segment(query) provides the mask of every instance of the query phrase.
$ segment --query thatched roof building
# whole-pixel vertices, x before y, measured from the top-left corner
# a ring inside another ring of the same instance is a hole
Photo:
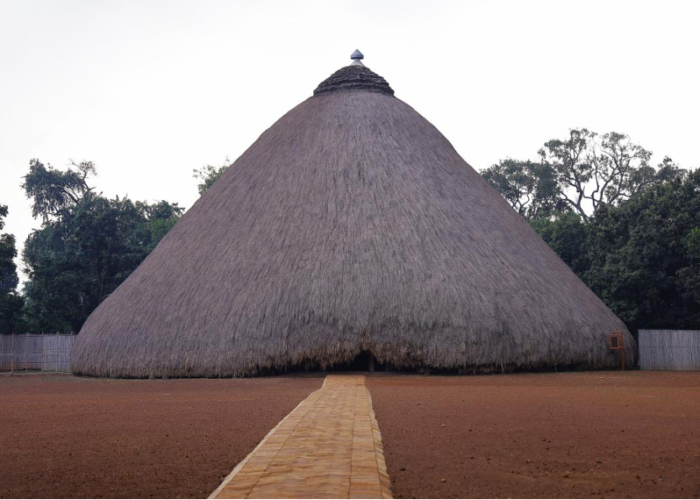
[[[283,116],[256,141],[195,204],[134,273],[89,317],[76,341],[72,358],[73,372],[101,376],[241,376],[307,365],[325,367],[350,361],[363,350],[394,367],[417,367],[469,371],[566,366],[602,368],[618,366],[618,357],[608,349],[607,336],[613,329],[627,332],[628,362],[635,357],[635,344],[622,322],[591,292],[487,182],[459,156],[447,139],[428,121],[397,97],[387,82],[357,60],[320,84],[312,96]]]

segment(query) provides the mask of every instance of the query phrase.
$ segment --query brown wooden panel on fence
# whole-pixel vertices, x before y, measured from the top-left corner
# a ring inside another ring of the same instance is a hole
[[[26,372],[33,371],[56,372],[70,372],[70,352],[76,335],[70,334],[66,335],[60,334],[13,334],[9,335],[0,335],[0,372]]]
[[[644,370],[672,370],[683,371],[700,370],[700,330],[639,330],[639,352],[640,368]]]

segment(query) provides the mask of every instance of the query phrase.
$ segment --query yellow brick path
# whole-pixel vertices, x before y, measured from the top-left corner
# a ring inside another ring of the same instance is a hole
[[[266,437],[248,457],[237,466],[210,498],[391,498],[390,485],[384,458],[381,436],[372,406],[370,393],[365,386],[365,377],[358,375],[328,375],[323,388],[311,394],[275,428]]]

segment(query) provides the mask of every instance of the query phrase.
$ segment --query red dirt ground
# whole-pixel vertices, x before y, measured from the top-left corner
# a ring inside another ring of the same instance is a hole
[[[369,378],[368,382],[383,439],[387,462],[395,497],[693,497],[700,497],[700,373],[630,371],[625,373],[607,372],[440,377],[399,376]]]
[[[15,377],[1,376],[0,384],[0,497],[54,497],[206,497],[216,488],[233,467],[249,453],[263,437],[307,395],[321,386],[322,378],[270,378],[238,380],[114,380],[78,378],[66,376],[35,376]]]

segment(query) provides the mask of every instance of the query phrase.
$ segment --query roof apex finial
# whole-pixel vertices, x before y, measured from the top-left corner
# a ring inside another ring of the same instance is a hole
[[[364,59],[364,55],[357,49],[352,53],[351,58],[353,61],[352,65],[357,65],[364,66],[361,60]]]

